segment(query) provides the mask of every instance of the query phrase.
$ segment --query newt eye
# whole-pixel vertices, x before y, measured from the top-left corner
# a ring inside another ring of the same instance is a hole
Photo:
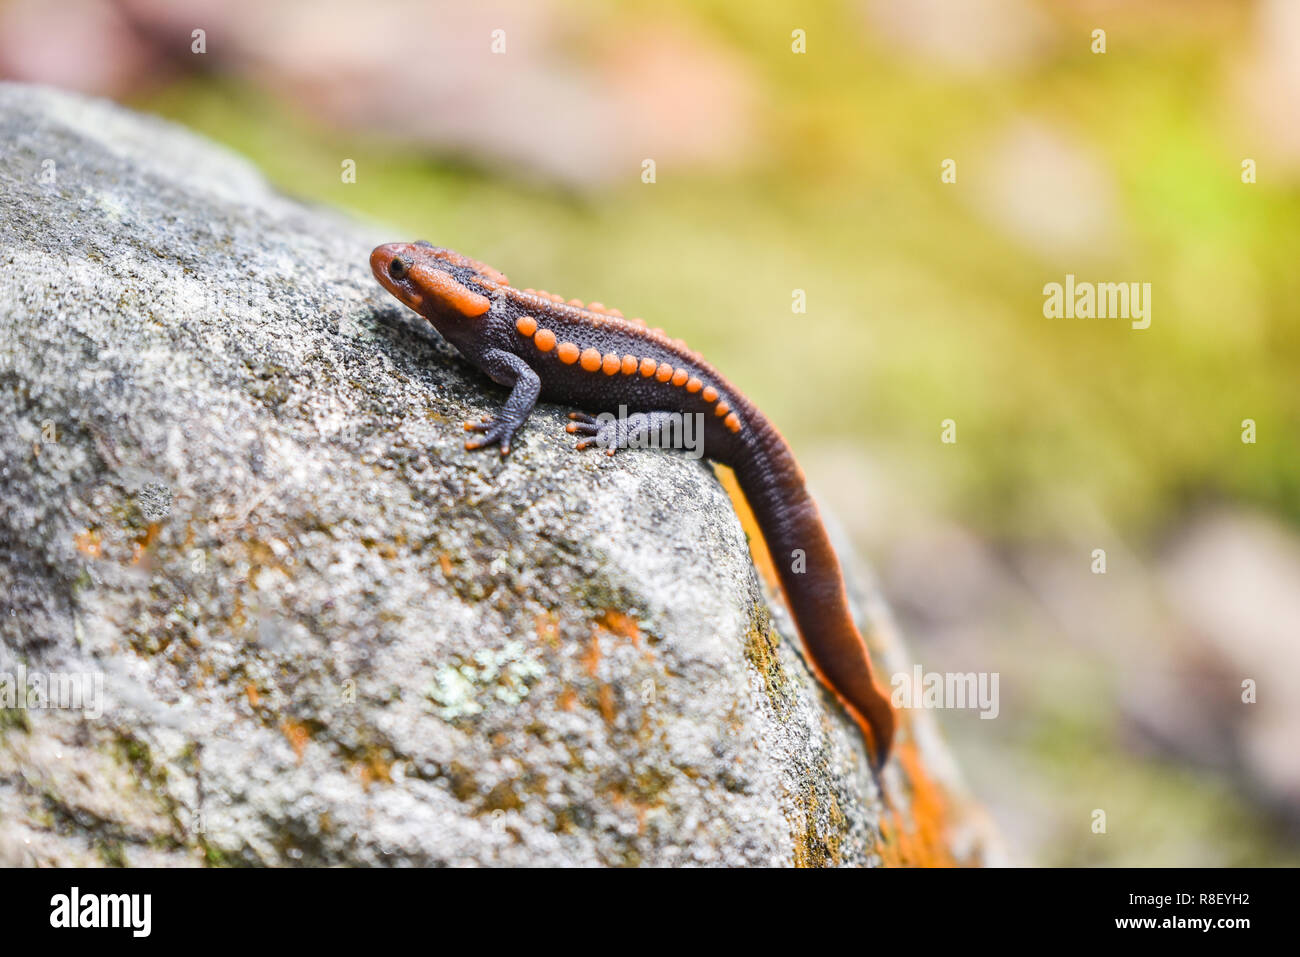
[[[389,270],[390,276],[396,279],[400,279],[404,277],[409,270],[409,263],[401,257],[395,257],[390,261]]]

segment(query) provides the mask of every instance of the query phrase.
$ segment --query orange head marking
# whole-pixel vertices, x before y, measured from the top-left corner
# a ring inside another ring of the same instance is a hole
[[[382,286],[400,301],[430,319],[478,318],[491,308],[490,293],[508,282],[505,276],[490,267],[451,251],[420,241],[415,243],[392,243],[377,247],[370,255],[371,270]]]

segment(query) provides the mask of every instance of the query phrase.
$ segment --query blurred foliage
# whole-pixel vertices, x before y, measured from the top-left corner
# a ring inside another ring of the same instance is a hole
[[[1242,185],[1238,166],[1253,144],[1220,94],[1225,59],[1245,24],[1228,13],[1182,28],[1112,33],[1113,52],[1095,57],[1085,43],[1013,75],[953,76],[900,59],[872,41],[852,7],[824,3],[799,9],[812,46],[805,57],[789,53],[789,14],[776,5],[719,0],[706,4],[674,3],[677,14],[743,55],[761,88],[761,140],[726,176],[660,168],[657,184],[644,186],[633,168],[623,185],[583,194],[529,185],[492,171],[318,125],[261,90],[214,78],[180,83],[144,103],[250,155],[282,188],[393,224],[395,237],[424,236],[492,262],[519,282],[610,303],[688,338],[763,406],[795,443],[822,437],[856,437],[887,449],[919,477],[942,472],[939,503],[993,537],[1059,531],[1073,496],[1082,491],[1122,526],[1142,532],[1168,521],[1189,501],[1222,497],[1251,502],[1300,520],[1300,329],[1295,321],[1300,285],[1300,195],[1264,171],[1257,186]],[[991,135],[1025,116],[1067,133],[1100,156],[1117,189],[1124,242],[1116,248],[1053,256],[1002,234],[970,202]],[[1083,279],[1151,282],[1152,328],[1137,332],[1116,320],[1053,320],[1042,317],[1042,286],[1071,272]],[[938,166],[945,156],[958,159],[959,183],[941,185]],[[1249,416],[1260,424],[1257,446],[1240,442],[1240,422]],[[940,421],[958,421],[957,447],[938,443]],[[358,161],[357,184],[339,182],[341,157]],[[794,288],[808,290],[808,314],[791,315]],[[631,19],[651,10],[631,5],[617,14]],[[1088,21],[1070,27],[1086,39]]]

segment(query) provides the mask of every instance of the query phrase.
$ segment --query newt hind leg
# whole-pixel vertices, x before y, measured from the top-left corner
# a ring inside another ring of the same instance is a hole
[[[569,413],[570,424],[566,426],[566,432],[583,436],[576,444],[575,449],[582,450],[595,446],[604,449],[607,455],[612,456],[620,449],[649,447],[656,448],[663,447],[661,439],[666,435],[671,435],[670,427],[680,419],[680,414],[667,411],[656,411],[645,413],[633,413],[623,417],[617,417],[607,413],[597,418],[579,411]]]

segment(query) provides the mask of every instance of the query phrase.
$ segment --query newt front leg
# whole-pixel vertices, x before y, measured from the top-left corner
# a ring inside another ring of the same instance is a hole
[[[475,361],[495,382],[512,387],[511,394],[497,415],[481,422],[468,422],[464,424],[465,430],[482,433],[482,439],[469,439],[464,446],[468,451],[497,444],[503,457],[509,454],[513,438],[532,412],[540,393],[541,383],[536,373],[519,356],[497,349],[487,349]]]

